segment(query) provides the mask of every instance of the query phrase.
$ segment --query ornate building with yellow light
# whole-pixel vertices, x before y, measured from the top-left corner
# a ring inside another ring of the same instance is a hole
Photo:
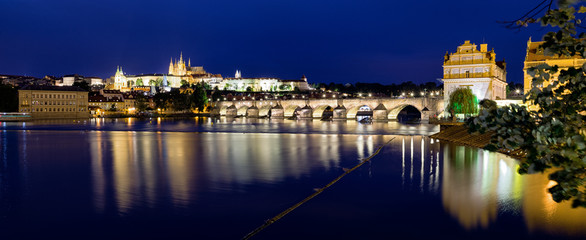
[[[310,90],[310,87],[305,76],[300,79],[288,80],[284,80],[276,78],[243,78],[241,72],[237,70],[234,78],[228,78],[224,79],[220,74],[213,74],[206,72],[202,66],[196,66],[192,67],[190,59],[186,63],[183,58],[181,52],[180,59],[170,60],[168,74],[155,74],[127,75],[123,72],[122,67],[118,67],[114,76],[109,79],[111,83],[106,89],[117,90],[124,92],[138,89],[148,91],[150,87],[159,86],[177,88],[186,83],[189,84],[204,83],[209,85],[212,89],[216,87],[221,90],[242,91],[292,91],[296,89],[303,91]]]
[[[535,66],[543,64],[547,64],[551,66],[558,66],[560,71],[568,68],[573,67],[577,68],[582,67],[583,64],[586,63],[586,59],[579,56],[570,57],[568,56],[545,56],[542,49],[538,48],[544,41],[532,42],[530,37],[527,43],[527,52],[524,64],[524,94],[530,91],[532,87],[532,77],[528,73],[528,69]],[[539,88],[546,87],[550,84],[552,80],[556,80],[559,75],[559,72],[550,77],[550,82],[544,82]]]
[[[443,64],[444,76],[442,80],[444,83],[444,98],[447,105],[451,93],[459,88],[470,88],[479,101],[483,99],[497,100],[506,99],[506,63],[503,61],[496,61],[496,54],[494,50],[488,51],[487,44],[480,44],[480,51],[476,45],[467,40],[464,44],[460,45],[455,53],[446,53]]]
[[[139,88],[139,89],[157,86],[161,86],[174,88],[178,88],[185,83],[192,84],[203,82],[212,86],[220,86],[223,77],[219,74],[215,74],[207,73],[202,66],[198,66],[192,67],[189,59],[186,65],[181,53],[179,60],[171,60],[168,74],[151,74],[129,75],[125,74],[121,67],[118,67],[115,74],[111,79],[112,84],[108,88],[122,91],[124,92]]]

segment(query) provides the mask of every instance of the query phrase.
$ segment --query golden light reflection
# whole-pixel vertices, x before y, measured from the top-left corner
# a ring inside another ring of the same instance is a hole
[[[498,162],[491,154],[487,160],[486,155],[474,148],[452,145],[446,145],[444,148],[444,153],[442,185],[442,200],[446,211],[458,220],[463,227],[469,230],[480,228],[487,228],[491,222],[495,221],[498,213],[497,196],[498,171],[493,171],[498,168]]]
[[[523,176],[527,183],[523,192],[523,212],[526,224],[530,232],[538,233],[541,232],[564,236],[579,236],[586,237],[586,209],[580,208],[575,209],[571,207],[571,202],[567,201],[560,203],[554,201],[547,189],[555,185],[555,182],[549,180],[547,176],[549,173],[543,174],[535,174]]]
[[[325,171],[339,168],[339,163],[344,149],[362,149],[362,154],[371,155],[375,145],[383,141],[382,137],[355,135],[301,134],[226,133],[141,132],[92,131],[92,138],[97,142],[91,145],[93,189],[96,209],[101,212],[113,208],[122,215],[138,207],[153,208],[161,201],[176,207],[185,207],[194,201],[201,181],[205,179],[207,191],[220,191],[233,188],[234,184],[250,184],[255,182],[272,183],[283,181],[289,177],[302,177],[314,169]]]
[[[521,175],[517,173],[518,162],[504,155],[468,147],[445,144],[443,154],[442,199],[445,210],[451,215],[458,220],[463,227],[470,230],[479,228],[486,229],[497,219],[499,211],[521,211],[529,231],[535,233],[547,233],[559,236],[586,237],[586,209],[573,209],[570,202],[557,203],[553,201],[547,189],[556,183],[549,180],[547,173],[541,174]]]

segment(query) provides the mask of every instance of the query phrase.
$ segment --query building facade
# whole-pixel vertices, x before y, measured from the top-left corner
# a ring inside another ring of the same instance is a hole
[[[535,66],[543,64],[547,64],[551,66],[558,66],[560,70],[564,70],[573,67],[577,68],[582,67],[583,64],[586,63],[586,59],[579,56],[570,57],[568,56],[545,56],[542,49],[538,47],[543,43],[542,41],[536,42],[532,42],[530,37],[527,43],[527,52],[524,64],[524,93],[528,93],[532,87],[532,77],[528,73],[528,69]],[[551,81],[556,80],[559,75],[559,72],[550,77],[550,81],[549,82],[545,81],[542,85],[536,86],[541,88],[546,87],[551,83]]]
[[[61,118],[89,118],[88,107],[88,92],[78,87],[62,87],[54,86],[28,85],[18,90],[19,104],[19,112],[28,113],[34,118],[38,119]]]
[[[284,80],[276,78],[243,78],[240,71],[237,70],[234,78],[227,78],[223,80],[218,88],[221,90],[242,91],[254,91],[258,92],[263,91],[267,92],[292,91],[296,89],[302,91],[306,91],[310,90],[310,87],[305,76],[303,76],[298,80]]]
[[[496,55],[494,50],[488,51],[487,44],[481,44],[479,51],[476,44],[471,43],[466,40],[464,44],[460,45],[455,53],[445,53],[443,67],[444,72],[442,81],[444,82],[444,99],[447,107],[451,93],[459,88],[470,88],[479,101],[483,99],[498,100],[506,99],[506,63],[503,61],[496,61]]]

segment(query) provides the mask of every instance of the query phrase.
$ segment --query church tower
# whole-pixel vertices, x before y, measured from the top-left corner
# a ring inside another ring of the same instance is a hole
[[[117,65],[117,69],[114,80],[114,85],[115,89],[119,90],[123,88],[126,88],[127,82],[121,67]]]
[[[187,74],[187,68],[185,62],[182,57],[182,52],[181,52],[179,61],[171,59],[169,67],[169,73],[170,75],[183,76]],[[190,62],[189,60],[189,64],[190,66]]]

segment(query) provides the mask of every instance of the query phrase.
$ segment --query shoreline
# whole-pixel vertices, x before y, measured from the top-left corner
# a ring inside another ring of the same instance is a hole
[[[487,132],[483,134],[475,133],[468,133],[468,127],[462,123],[463,124],[457,124],[441,125],[440,132],[430,135],[429,137],[443,141],[447,141],[462,145],[484,149],[485,146],[490,143],[491,138],[494,132]],[[524,158],[524,153],[520,150],[516,150],[512,151],[504,149],[499,149],[497,152],[504,154],[515,159],[520,160]]]

